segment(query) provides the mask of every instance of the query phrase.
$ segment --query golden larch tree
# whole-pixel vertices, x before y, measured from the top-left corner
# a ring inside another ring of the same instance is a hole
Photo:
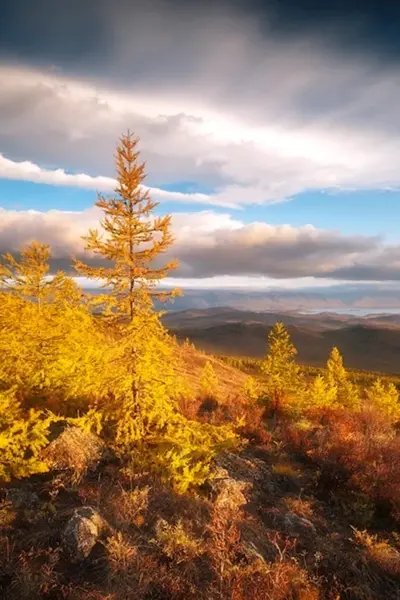
[[[116,196],[107,198],[99,194],[96,206],[105,213],[101,223],[102,232],[91,230],[85,238],[87,251],[94,253],[104,264],[100,266],[91,266],[76,259],[75,267],[80,275],[102,282],[103,287],[110,289],[115,303],[116,313],[128,316],[131,321],[134,317],[136,304],[150,298],[164,299],[177,293],[177,290],[163,291],[155,289],[157,285],[170,271],[178,266],[177,261],[173,260],[161,265],[156,264],[157,259],[173,244],[170,215],[152,218],[152,214],[158,203],[152,200],[148,190],[142,185],[145,178],[145,163],[140,161],[138,148],[139,138],[129,133],[121,137],[116,153],[117,179],[118,184],[115,192]]]
[[[200,377],[200,390],[202,395],[206,398],[215,398],[218,394],[218,378],[210,361],[208,360],[204,365],[201,372]]]
[[[50,268],[49,262],[51,255],[51,250],[49,245],[35,241],[21,249],[19,262],[11,253],[3,254],[0,266],[0,286],[21,299],[35,302],[39,310],[45,302],[51,302],[65,290],[68,285],[68,295],[72,295],[77,293],[77,289],[73,282],[68,279],[63,272],[59,272],[54,276],[49,276]]]
[[[357,388],[348,378],[348,374],[344,366],[342,357],[338,349],[334,347],[331,352],[327,364],[327,382],[330,389],[336,390],[336,398],[335,403],[339,406],[353,410],[358,410],[360,406],[360,396]]]
[[[166,422],[177,410],[173,398],[176,389],[174,343],[163,327],[153,305],[153,299],[166,299],[176,294],[177,290],[163,291],[158,288],[158,284],[178,263],[173,260],[160,265],[161,255],[166,252],[173,242],[170,216],[154,217],[153,212],[158,204],[151,199],[149,192],[143,185],[145,177],[145,164],[140,161],[138,148],[139,138],[129,133],[122,136],[116,151],[117,185],[114,196],[109,198],[99,195],[96,206],[103,211],[104,216],[100,223],[101,230],[91,230],[85,238],[86,250],[92,252],[99,261],[99,265],[89,265],[79,260],[75,260],[75,267],[80,275],[98,281],[111,292],[104,298],[106,306],[111,307],[114,325],[110,330],[110,362],[113,366],[108,386],[113,390],[114,402],[108,403],[108,421],[114,423],[114,437],[119,446],[128,447],[150,437],[165,427]]]
[[[0,313],[0,383],[4,388],[13,387],[20,399],[29,403],[46,402],[51,398],[53,403],[73,400],[77,396],[85,397],[95,389],[101,367],[101,338],[87,303],[77,284],[61,270],[52,276],[50,266],[51,248],[47,245],[34,242],[21,249],[19,261],[9,254],[3,255],[0,270],[0,285],[8,290],[1,292]]]
[[[386,384],[378,377],[366,391],[366,395],[369,402],[373,407],[381,412],[394,421],[400,420],[400,406],[399,395],[396,386],[390,382]]]
[[[298,394],[300,381],[299,376],[299,368],[295,360],[297,351],[291,340],[288,332],[282,322],[277,322],[273,327],[268,337],[268,353],[261,365],[261,370],[265,377],[265,395],[271,399],[273,412],[278,414],[282,406],[283,401],[288,399]]]

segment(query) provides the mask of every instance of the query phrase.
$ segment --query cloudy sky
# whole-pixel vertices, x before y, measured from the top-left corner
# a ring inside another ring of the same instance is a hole
[[[321,286],[344,282],[392,282],[400,279],[400,5],[392,1],[297,0],[209,2],[148,0],[142,3],[125,0],[9,0],[0,8],[0,252],[15,251],[34,238],[51,244],[57,264],[65,266],[71,254],[82,254],[81,236],[98,221],[99,214],[93,206],[97,191],[111,192],[114,186],[113,154],[118,136],[129,128],[141,137],[141,155],[147,162],[147,184],[159,202],[158,213],[172,213],[176,243],[172,253],[180,259],[179,284],[194,286]]]

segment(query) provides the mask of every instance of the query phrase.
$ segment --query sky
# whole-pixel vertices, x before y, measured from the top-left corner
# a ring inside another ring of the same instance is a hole
[[[15,252],[35,238],[51,245],[55,267],[70,269],[71,255],[85,257],[82,236],[99,222],[100,212],[94,205],[97,192],[111,194],[115,185],[114,151],[119,136],[129,129],[139,136],[141,156],[146,162],[146,185],[159,204],[157,214],[171,213],[175,243],[169,254],[179,259],[181,265],[169,282],[191,287],[296,288],[341,285],[384,285],[400,280],[400,36],[400,5],[392,0],[342,0],[209,1],[125,0],[15,0],[2,3],[0,12],[0,252]]]

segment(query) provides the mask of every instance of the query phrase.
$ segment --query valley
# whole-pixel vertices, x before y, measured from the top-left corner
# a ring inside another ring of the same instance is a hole
[[[274,323],[280,320],[285,324],[298,351],[298,359],[301,364],[313,366],[323,366],[332,347],[336,346],[341,349],[347,366],[352,369],[385,372],[395,374],[400,372],[400,315],[388,314],[361,317],[332,313],[310,314],[301,314],[297,312],[265,312],[243,311],[227,307],[171,312],[164,316],[164,324],[181,340],[188,338],[200,349],[216,354],[232,356],[247,356],[261,359],[266,353],[267,337]]]

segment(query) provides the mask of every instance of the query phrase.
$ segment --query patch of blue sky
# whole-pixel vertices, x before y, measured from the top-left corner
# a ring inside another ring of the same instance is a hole
[[[18,181],[14,180],[0,179],[0,207],[10,210],[31,210],[46,211],[54,209],[59,210],[69,210],[78,211],[91,206],[96,201],[96,193],[94,190],[72,187],[56,186],[26,181]]]
[[[247,221],[264,221],[274,225],[287,224],[297,227],[312,224],[317,228],[337,230],[346,235],[383,235],[388,242],[400,242],[400,191],[373,191],[362,191],[331,193],[320,191],[302,193],[285,202],[259,206],[250,206],[240,213],[240,219]]]

